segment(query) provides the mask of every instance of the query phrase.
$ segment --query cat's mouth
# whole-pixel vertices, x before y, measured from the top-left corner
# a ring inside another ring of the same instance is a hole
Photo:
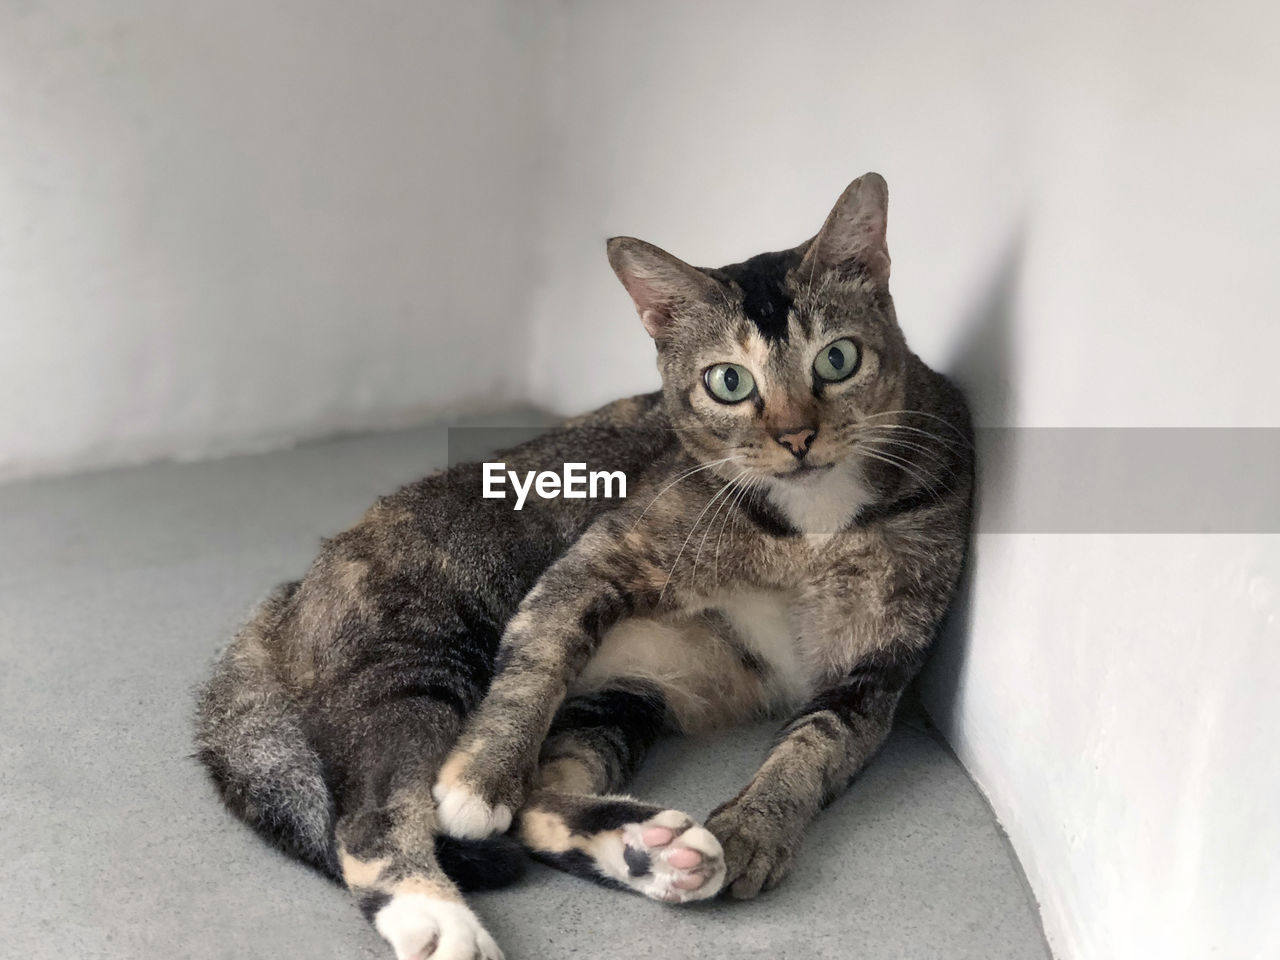
[[[801,461],[788,471],[775,473],[776,478],[802,481],[814,478],[827,472],[833,467],[834,463],[817,464],[806,461]]]

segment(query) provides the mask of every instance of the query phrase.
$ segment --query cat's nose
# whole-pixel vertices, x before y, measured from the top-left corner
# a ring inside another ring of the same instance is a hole
[[[798,459],[802,459],[809,451],[818,430],[813,427],[802,426],[785,428],[775,435],[775,440],[781,445],[785,447]]]

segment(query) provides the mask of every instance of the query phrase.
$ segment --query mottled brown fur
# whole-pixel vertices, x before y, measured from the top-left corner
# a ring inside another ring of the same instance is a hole
[[[883,180],[870,175],[851,186],[816,239],[790,252],[720,271],[699,271],[640,241],[613,240],[610,257],[658,346],[666,409],[680,441],[623,506],[597,520],[525,598],[503,637],[500,674],[464,732],[438,794],[516,810],[534,785],[537,757],[562,701],[577,690],[644,682],[656,687],[676,728],[698,727],[695,717],[728,724],[763,710],[791,709],[795,716],[750,785],[714,813],[708,825],[724,844],[732,893],[751,897],[785,873],[805,824],[861,767],[886,737],[902,689],[918,669],[950,602],[967,547],[972,477],[970,427],[962,398],[906,347],[887,289]],[[775,595],[786,619],[780,644],[737,634],[730,624],[738,597],[755,590]],[[752,376],[755,392],[743,401],[723,402],[704,387],[702,372],[727,361]],[[809,358],[830,343],[857,343],[857,371],[838,382],[819,381]],[[722,624],[723,649],[743,652],[732,664],[711,657],[705,684],[693,678],[710,622]],[[800,430],[814,441],[804,452],[782,441],[780,432]],[[620,650],[616,637],[628,630],[650,650]],[[485,821],[456,818],[445,829],[483,832]],[[670,632],[636,630],[640,622],[660,623]],[[710,701],[692,710],[691,692]],[[665,673],[655,656],[674,660]],[[803,702],[786,702],[799,687]]]
[[[440,833],[476,838],[513,823],[528,850],[565,869],[673,902],[729,891],[747,898],[777,882],[789,868],[805,825],[861,768],[885,739],[901,692],[919,668],[950,602],[966,554],[973,468],[969,421],[961,395],[908,350],[889,297],[883,180],[868,174],[846,190],[818,237],[795,248],[718,269],[697,269],[639,240],[611,240],[609,257],[657,345],[663,392],[619,401],[502,455],[511,470],[544,470],[575,460],[628,475],[627,500],[529,500],[522,512],[482,497],[478,464],[455,466],[379,500],[355,527],[329,540],[305,577],[276,591],[224,652],[200,701],[198,746],[228,805],[272,841],[348,884],[366,914],[402,956],[418,956],[441,937],[480,958],[498,956],[447,874],[483,885],[511,875],[473,859],[477,849],[503,862],[501,846],[451,847]],[[714,812],[703,830],[685,815],[618,796],[658,734],[729,726],[765,712],[790,716],[775,747],[745,789]],[[751,392],[727,400],[712,391],[711,371],[728,363]]]

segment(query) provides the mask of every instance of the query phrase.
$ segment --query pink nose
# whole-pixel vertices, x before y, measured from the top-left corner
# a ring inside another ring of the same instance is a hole
[[[798,459],[803,458],[808,452],[811,447],[817,432],[816,428],[804,427],[788,428],[775,435],[776,441],[788,449]]]

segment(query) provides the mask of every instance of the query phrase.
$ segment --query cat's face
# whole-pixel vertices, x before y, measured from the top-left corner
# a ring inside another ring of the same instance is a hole
[[[860,442],[870,450],[873,437],[894,423],[903,406],[904,372],[907,350],[896,322],[887,286],[889,260],[884,241],[886,190],[879,175],[869,174],[850,185],[817,237],[793,250],[765,255],[719,270],[697,269],[644,242],[621,237],[610,242],[610,261],[635,301],[642,320],[657,343],[667,409],[686,449],[724,477],[746,476],[801,483],[858,459]]]

